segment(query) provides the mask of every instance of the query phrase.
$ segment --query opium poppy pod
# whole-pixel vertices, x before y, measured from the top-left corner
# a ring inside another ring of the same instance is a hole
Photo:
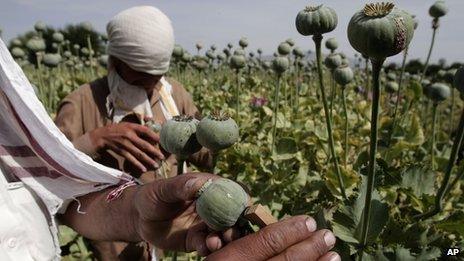
[[[248,40],[247,38],[243,37],[239,40],[239,45],[243,48],[245,48],[249,45]]]
[[[57,67],[60,62],[61,62],[62,58],[59,54],[49,53],[48,53],[43,56],[43,62],[46,66],[51,67]]]
[[[292,47],[295,45],[295,41],[292,39],[290,38],[285,41],[287,43]]]
[[[33,37],[27,41],[26,46],[28,49],[34,52],[38,52],[43,51],[46,49],[46,45],[44,40],[41,38],[35,36]]]
[[[338,23],[338,17],[335,11],[331,8],[323,5],[317,6],[308,6],[303,10],[298,13],[295,21],[297,30],[299,33],[305,36],[312,35],[319,35],[333,31],[336,27]]]
[[[196,135],[198,142],[203,146],[215,152],[225,149],[231,146],[238,141],[239,137],[239,129],[235,121],[226,114],[223,114],[219,112],[213,112],[212,114],[202,119],[198,125]]]
[[[414,22],[412,16],[405,11],[395,8],[394,4],[381,2],[383,3],[375,3],[367,4],[364,9],[359,11],[352,17],[348,26],[348,39],[353,48],[365,56],[375,60],[383,60],[388,57],[398,54],[407,47],[412,39],[414,32]]]
[[[338,47],[339,46],[337,40],[334,38],[329,38],[325,43],[326,48],[330,50],[332,51],[330,52],[334,52]]]
[[[272,66],[276,73],[281,74],[285,72],[289,67],[289,62],[288,58],[280,56],[274,59],[273,62]]]
[[[292,50],[291,45],[286,42],[281,42],[283,43],[279,44],[278,49],[278,53],[281,55],[288,55]]]
[[[245,190],[238,184],[231,180],[223,178],[220,178],[213,181],[209,181],[205,183],[198,193],[199,197],[196,201],[196,211],[203,221],[212,229],[216,231],[223,231],[235,225],[247,206],[249,197]]]
[[[172,56],[179,59],[182,57],[183,53],[184,52],[182,47],[179,45],[175,45],[173,49]]]
[[[385,86],[386,93],[387,92],[392,94],[397,92],[399,87],[398,83],[394,81],[388,81]]]
[[[241,55],[234,55],[231,57],[230,64],[231,68],[236,69],[240,69],[246,66],[246,60],[245,56]]]
[[[431,17],[437,18],[441,17],[447,14],[448,10],[448,8],[445,3],[445,1],[439,0],[440,1],[436,1],[429,9],[429,13]]]
[[[443,83],[435,83],[433,84],[427,85],[423,90],[424,93],[428,98],[437,103],[446,100],[451,94],[450,88],[445,84]]]
[[[25,56],[26,54],[23,49],[22,49],[18,47],[14,47],[11,51],[12,56],[15,58],[21,58]]]
[[[160,133],[160,144],[166,151],[179,157],[186,158],[200,150],[201,146],[198,142],[196,138],[196,131],[199,121],[189,116],[183,115],[178,116],[174,116],[170,121],[169,119],[162,127]]]
[[[344,86],[348,84],[353,81],[354,75],[354,74],[352,70],[348,65],[345,64],[335,69],[334,74],[334,78],[336,83],[342,86]]]
[[[330,54],[325,58],[324,63],[326,67],[332,70],[337,68],[338,66],[342,65],[342,57],[338,54]]]

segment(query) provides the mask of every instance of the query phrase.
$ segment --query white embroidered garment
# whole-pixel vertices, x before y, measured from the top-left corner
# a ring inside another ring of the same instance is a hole
[[[67,203],[79,196],[106,188],[111,185],[120,184],[133,181],[132,177],[118,170],[106,167],[93,161],[89,156],[75,149],[73,145],[56,126],[35,94],[33,89],[23,72],[13,59],[3,41],[0,41],[0,160],[9,176],[16,178],[37,194],[44,204],[47,211],[53,217],[60,211],[64,211]],[[52,218],[52,233],[55,243],[58,244],[56,227],[54,219]]]
[[[21,181],[17,182],[8,182],[6,179],[6,174],[0,167],[0,260],[4,261],[25,260],[23,261],[44,260],[59,260],[59,255],[60,247],[56,243],[52,235],[53,225],[51,221],[51,216],[45,208],[35,192],[26,186]]]
[[[107,109],[108,115],[112,115],[112,121],[116,123],[120,122],[127,114],[135,113],[139,115],[143,121],[144,117],[152,118],[153,116],[146,90],[140,87],[128,83],[121,78],[116,71],[116,70],[110,67],[108,70],[108,84],[110,93],[107,97],[106,107]]]
[[[122,79],[115,70],[110,67],[108,75],[108,84],[110,92],[106,99],[106,107],[108,115],[112,115],[112,121],[116,123],[120,122],[127,114],[135,113],[139,115],[140,119],[144,120],[146,118],[153,118],[153,115],[150,103],[146,90],[137,86],[129,84]],[[163,115],[166,120],[170,120],[174,116],[179,115],[179,111],[172,96],[172,87],[164,77],[160,78],[161,87],[159,91]]]

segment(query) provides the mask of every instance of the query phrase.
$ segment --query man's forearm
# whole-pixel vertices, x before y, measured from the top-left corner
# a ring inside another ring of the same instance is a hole
[[[134,197],[138,190],[139,186],[134,186],[125,189],[120,197],[110,202],[106,202],[106,195],[113,189],[108,189],[101,191],[92,193],[78,198],[81,204],[80,210],[86,214],[81,214],[77,212],[78,202],[72,202],[68,207],[65,213],[59,217],[64,224],[72,228],[80,234],[88,238],[96,240],[112,241],[119,240],[117,241],[137,242],[141,241],[135,227],[135,221],[137,218],[137,213],[134,206]]]

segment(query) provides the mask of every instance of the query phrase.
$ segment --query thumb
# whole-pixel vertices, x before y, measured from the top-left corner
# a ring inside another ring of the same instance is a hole
[[[195,200],[197,193],[200,189],[209,179],[213,180],[219,178],[218,176],[212,174],[206,173],[190,173],[188,174],[184,174],[170,178],[153,182],[150,189],[153,196],[155,200],[165,203],[176,203]]]
[[[194,200],[199,189],[210,179],[217,179],[218,176],[206,173],[189,173],[166,179],[158,180],[144,185],[138,193],[135,204],[141,216],[147,219],[165,220],[170,218],[174,215],[181,212],[188,207],[188,203]]]

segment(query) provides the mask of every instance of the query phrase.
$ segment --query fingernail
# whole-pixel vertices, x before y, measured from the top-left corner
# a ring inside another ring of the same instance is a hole
[[[153,165],[154,169],[158,169],[159,167],[159,165],[156,161]]]
[[[324,235],[324,240],[326,244],[329,248],[331,248],[335,245],[336,239],[332,232],[326,232]]]
[[[147,172],[146,166],[145,168],[143,165],[142,170],[142,172]]]
[[[331,261],[340,261],[341,259],[341,258],[336,252],[332,252],[330,255],[328,260]]]
[[[306,225],[309,231],[312,232],[316,231],[317,227],[317,225],[314,219],[309,217],[309,218],[306,219]]]

